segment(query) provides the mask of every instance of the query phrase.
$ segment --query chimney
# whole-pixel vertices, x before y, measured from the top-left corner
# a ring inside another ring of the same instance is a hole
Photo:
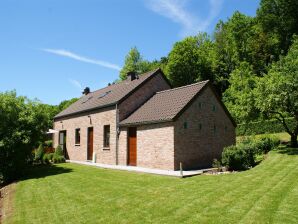
[[[83,90],[82,94],[87,95],[90,93],[90,89],[91,88],[87,87]]]
[[[138,77],[138,76],[135,72],[131,71],[132,72],[128,72],[127,75],[127,80],[132,81],[139,78]]]

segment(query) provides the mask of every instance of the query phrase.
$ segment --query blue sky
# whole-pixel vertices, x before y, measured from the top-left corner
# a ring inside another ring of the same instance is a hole
[[[45,103],[57,104],[63,100],[81,96],[82,87],[88,86],[93,90],[101,88],[118,78],[119,70],[123,64],[125,56],[131,47],[136,46],[145,59],[152,60],[167,55],[175,42],[188,35],[192,35],[204,30],[211,34],[216,24],[219,19],[225,20],[237,10],[245,14],[254,16],[260,0],[104,0],[0,0],[0,91],[16,90],[19,95],[25,95],[32,99],[37,98]]]

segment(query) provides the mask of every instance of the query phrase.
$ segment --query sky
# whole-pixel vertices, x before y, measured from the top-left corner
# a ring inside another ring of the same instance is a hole
[[[144,59],[151,60],[167,56],[174,43],[189,35],[194,35],[200,32],[206,32],[212,34],[216,24],[220,19],[225,21],[237,10],[247,15],[254,16],[260,0],[104,0],[0,0],[0,92],[15,90],[18,95],[24,95],[32,99],[38,99],[42,102],[55,105],[64,100],[81,96],[82,89],[86,86],[90,87],[91,91],[104,87],[118,78],[120,69],[123,65],[125,56],[132,47],[136,46],[141,53]]]

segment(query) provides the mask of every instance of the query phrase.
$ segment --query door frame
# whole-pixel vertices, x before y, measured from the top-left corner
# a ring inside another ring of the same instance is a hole
[[[127,166],[137,166],[137,157],[138,153],[137,152],[137,127],[128,127],[127,130]],[[136,158],[135,165],[130,165],[130,144],[129,140],[130,136],[130,129],[131,129],[133,128],[135,129],[136,137]]]
[[[92,127],[88,127],[87,130],[87,155],[86,153],[87,157],[87,158],[85,159],[90,160],[89,157],[90,156],[91,156],[91,160],[92,160],[94,149],[94,128]],[[89,134],[91,129],[92,131],[92,136],[93,134],[92,141],[92,155],[89,155]]]

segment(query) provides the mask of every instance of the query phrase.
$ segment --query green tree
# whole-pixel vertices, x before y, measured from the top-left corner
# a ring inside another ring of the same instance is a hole
[[[181,41],[175,43],[173,48],[169,54],[166,69],[166,73],[174,86],[181,86],[193,83],[197,81],[205,80],[207,79],[214,80],[214,69],[216,62],[216,57],[214,49],[214,45],[209,36],[205,33],[194,36],[188,37]]]
[[[25,167],[33,158],[32,150],[44,139],[44,134],[48,127],[48,116],[44,111],[42,106],[39,102],[30,100],[25,97],[17,96],[15,91],[10,92],[0,93],[0,162],[0,184],[9,182],[15,179],[21,175]]]
[[[257,77],[253,73],[252,65],[251,67],[247,62],[242,62],[239,67],[232,72],[229,79],[230,87],[224,92],[223,96],[223,100],[225,104],[231,113],[238,123],[245,123],[255,119],[259,116],[260,111],[256,108],[255,103],[255,97],[253,91],[256,86],[257,81]]]
[[[298,0],[261,0],[259,9],[257,11],[257,19],[261,26],[263,30],[267,35],[267,41],[270,46],[272,54],[275,56],[275,60],[278,60],[280,54],[286,54],[292,42],[293,34],[298,34]]]
[[[275,118],[282,123],[284,127],[286,132],[291,136],[291,144],[293,147],[297,147],[298,123],[298,39],[296,36],[295,40],[288,53],[287,56],[283,57],[279,62],[275,63],[269,71],[260,81],[255,91],[256,99],[256,105],[262,112],[266,113],[270,116]],[[295,124],[291,126],[285,118],[292,117],[295,119]]]

